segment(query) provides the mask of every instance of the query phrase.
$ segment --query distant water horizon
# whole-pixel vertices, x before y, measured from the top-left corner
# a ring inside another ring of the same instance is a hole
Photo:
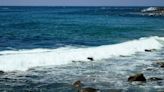
[[[156,5],[148,6],[150,5],[146,6],[147,5],[143,6],[132,6],[134,5],[130,6],[95,6],[97,5],[93,6],[92,5],[90,6],[77,6],[73,5],[75,6],[71,5],[73,6],[69,5],[64,6],[58,5],[54,6],[56,5],[52,6],[54,5],[0,5],[0,7],[164,7],[164,6],[154,6]]]

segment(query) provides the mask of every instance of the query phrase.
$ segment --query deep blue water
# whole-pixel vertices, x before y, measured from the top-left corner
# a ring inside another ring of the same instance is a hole
[[[164,16],[147,16],[141,14],[141,10],[147,7],[15,7],[1,6],[0,9],[0,69],[6,72],[0,75],[0,91],[5,92],[78,92],[77,89],[72,86],[72,83],[77,80],[81,80],[84,87],[91,87],[99,89],[103,92],[164,92],[164,80],[158,81],[148,81],[145,83],[129,83],[127,80],[129,76],[138,73],[143,73],[147,79],[151,77],[155,77],[164,78],[164,73],[163,68],[161,68],[157,65],[155,65],[156,61],[164,61]],[[86,58],[89,57],[93,57],[95,61],[89,62]],[[145,52],[145,49],[157,49],[153,52]]]
[[[164,28],[164,17],[155,17],[143,16],[136,14],[146,7],[0,7],[0,50],[3,50],[11,48],[18,49],[44,48],[54,48],[67,45],[76,45],[97,46],[107,44],[111,44],[123,42],[125,41],[142,37],[157,36],[163,36]]]

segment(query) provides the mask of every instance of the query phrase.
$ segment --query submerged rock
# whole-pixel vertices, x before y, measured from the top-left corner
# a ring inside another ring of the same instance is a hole
[[[110,89],[110,90],[106,92],[123,92],[123,90],[121,89]]]
[[[159,69],[153,67],[149,67],[144,70],[149,71],[155,71]]]
[[[156,77],[152,77],[147,80],[153,81],[157,81],[162,80],[164,79]]]
[[[83,61],[74,61],[73,59],[72,63],[86,63]]]
[[[98,92],[98,90],[94,88],[88,87],[86,88],[82,88],[78,91],[81,92]]]
[[[120,55],[120,57],[129,57],[131,56],[125,55]]]
[[[157,65],[160,65],[161,68],[164,68],[164,62],[156,62]]]
[[[132,82],[133,81],[137,81],[146,82],[146,79],[142,73],[138,74],[137,74],[129,77],[128,80],[128,81]]]

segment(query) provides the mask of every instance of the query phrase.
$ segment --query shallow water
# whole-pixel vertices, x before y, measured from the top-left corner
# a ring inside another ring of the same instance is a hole
[[[26,71],[22,72],[23,71],[8,72],[4,75],[0,75],[0,84],[1,90],[11,91],[15,90],[17,92],[27,91],[44,92],[46,91],[51,92],[77,92],[77,90],[70,85],[77,80],[81,80],[84,86],[89,87],[93,87],[101,90],[101,92],[108,92],[111,90],[118,90],[118,92],[162,92],[164,89],[164,82],[163,80],[159,81],[148,81],[145,83],[131,83],[127,81],[128,77],[136,73],[144,73],[144,74],[147,79],[151,77],[155,77],[164,78],[164,73],[163,68],[158,67],[153,65],[154,63],[160,59],[164,59],[163,57],[164,49],[157,51],[150,53],[151,52],[138,53],[133,55],[129,57],[113,57],[113,58],[96,61],[84,62],[76,62],[65,65],[54,66],[40,67],[32,68]],[[147,70],[147,68],[151,68],[154,70]]]

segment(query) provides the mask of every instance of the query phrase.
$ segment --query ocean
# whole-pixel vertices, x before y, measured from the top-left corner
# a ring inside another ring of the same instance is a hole
[[[164,60],[164,16],[151,16],[143,15],[140,11],[148,7],[74,7],[30,7],[24,6],[20,7],[16,6],[1,6],[0,9],[0,70],[5,72],[4,74],[0,74],[0,91],[3,92],[77,92],[77,89],[72,86],[72,83],[78,80],[82,81],[84,87],[92,87],[100,90],[100,92],[111,92],[115,91],[120,92],[164,92],[164,80],[158,81],[148,81],[145,83],[129,83],[127,80],[129,76],[138,73],[143,73],[146,78],[155,77],[164,78],[164,69],[154,65],[156,61]],[[155,48],[155,51],[149,52],[145,52],[146,49],[150,50]],[[93,58],[93,61],[92,61],[87,58]]]

